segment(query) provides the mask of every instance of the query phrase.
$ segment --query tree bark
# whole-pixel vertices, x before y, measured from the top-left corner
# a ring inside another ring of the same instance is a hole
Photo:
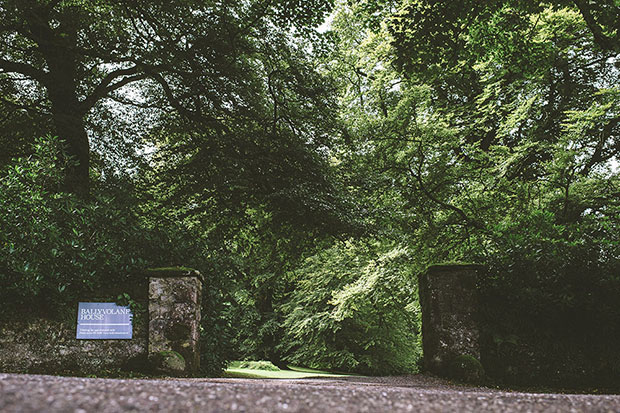
[[[76,23],[69,12],[61,16],[60,25],[53,30],[49,25],[49,8],[34,8],[27,15],[28,25],[33,39],[37,44],[39,50],[46,62],[48,71],[46,75],[44,84],[46,88],[51,106],[51,113],[56,135],[64,145],[64,154],[60,162],[65,174],[64,185],[64,190],[78,195],[82,197],[87,197],[89,192],[89,176],[90,154],[89,144],[84,122],[84,115],[78,98],[77,87],[77,71],[78,59],[75,52],[77,37]]]
[[[64,144],[64,157],[60,160],[65,171],[64,190],[82,196],[87,196],[89,192],[89,173],[90,155],[89,144],[82,113],[78,110],[78,101],[74,91],[69,85],[59,82],[54,86],[49,88],[48,92],[51,105],[53,122],[57,136]]]
[[[604,29],[597,21],[592,12],[590,4],[595,2],[583,0],[573,0],[574,4],[576,5],[585,21],[593,36],[594,42],[602,49],[606,51],[619,51],[620,47],[618,43],[619,39],[618,22],[618,16],[615,20],[615,24],[616,34],[613,36],[609,36],[604,33]],[[618,6],[616,2],[615,8],[617,13]]]

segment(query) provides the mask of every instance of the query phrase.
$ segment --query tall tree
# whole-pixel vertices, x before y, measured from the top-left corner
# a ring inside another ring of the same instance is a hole
[[[349,2],[350,17],[342,27],[337,27],[337,35],[357,39],[342,49],[345,58],[337,69],[343,82],[345,109],[342,113],[352,145],[340,155],[346,171],[363,171],[357,178],[364,186],[371,176],[378,191],[365,191],[378,206],[391,203],[419,251],[414,255],[424,261],[473,259],[471,254],[488,254],[490,241],[499,222],[509,222],[538,209],[548,210],[557,222],[576,224],[592,214],[612,215],[617,203],[617,163],[620,157],[618,110],[618,52],[599,43],[582,10],[572,2],[448,2],[407,0]],[[608,37],[616,35],[611,24],[617,20],[618,11],[606,2],[589,5]],[[603,17],[603,8],[613,15]]]
[[[103,100],[108,99],[144,107],[156,106],[166,110],[173,109],[208,123],[217,124],[225,113],[227,105],[212,87],[219,80],[223,83],[231,76],[227,69],[230,65],[239,64],[237,60],[255,26],[269,19],[278,27],[298,26],[302,28],[319,22],[330,7],[330,1],[320,0],[308,3],[284,0],[264,2],[190,1],[128,1],[120,0],[82,1],[58,0],[1,0],[0,5],[0,80],[3,84],[16,86],[20,91],[20,103],[37,104],[52,120],[54,131],[66,145],[66,152],[74,161],[66,172],[66,188],[72,192],[87,194],[89,185],[90,145],[85,117]],[[134,89],[131,93],[123,93],[123,88],[136,82],[157,87],[158,95],[147,99]],[[198,82],[206,78],[214,81],[206,84]],[[181,91],[180,85],[190,89]]]

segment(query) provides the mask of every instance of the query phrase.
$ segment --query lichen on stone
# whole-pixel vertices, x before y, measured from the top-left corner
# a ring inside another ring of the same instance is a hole
[[[176,351],[169,350],[165,350],[157,353],[153,359],[153,366],[157,372],[175,375],[181,375],[185,372],[186,368],[186,363],[184,357]]]
[[[161,353],[167,351],[173,351],[183,357],[183,371],[173,371],[169,369],[165,372],[172,375],[193,376],[198,375],[200,360],[200,329],[200,308],[202,283],[195,277],[164,277],[154,276],[149,278],[149,358],[153,361],[155,369],[161,369]]]
[[[479,357],[479,326],[477,321],[478,301],[476,286],[477,273],[479,266],[466,264],[450,265],[443,264],[429,267],[427,271],[419,275],[419,298],[422,314],[422,330],[425,367],[428,371],[444,376],[451,360],[460,354],[469,354],[475,357]]]

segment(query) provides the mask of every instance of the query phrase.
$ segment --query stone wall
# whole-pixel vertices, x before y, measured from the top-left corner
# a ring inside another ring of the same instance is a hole
[[[480,267],[476,265],[460,265],[438,265],[432,266],[424,273],[419,276],[419,292],[422,315],[422,333],[425,368],[429,371],[441,375],[455,375],[449,370],[459,368],[458,363],[479,365],[480,354],[478,313],[477,274]]]
[[[133,339],[102,340],[76,339],[77,313],[77,302],[71,319],[63,321],[34,318],[22,320],[16,315],[14,319],[4,317],[0,324],[0,372],[57,374],[66,373],[85,375],[103,373],[107,370],[125,370],[151,372],[176,376],[189,376],[198,374],[200,355],[199,336],[202,278],[197,271],[184,268],[167,268],[146,271],[149,283],[149,299],[136,303],[133,320]]]
[[[146,312],[134,314],[133,325],[133,340],[76,340],[76,320],[70,322],[42,319],[35,319],[24,321],[17,320],[3,323],[0,327],[0,372],[37,373],[51,373],[78,372],[82,374],[96,374],[104,370],[123,369],[142,370],[145,366],[148,343]]]

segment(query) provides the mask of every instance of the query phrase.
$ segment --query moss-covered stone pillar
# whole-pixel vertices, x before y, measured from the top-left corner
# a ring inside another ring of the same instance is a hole
[[[477,274],[481,267],[477,265],[453,264],[455,265],[436,265],[429,267],[427,271],[419,276],[419,292],[422,315],[422,333],[425,368],[429,371],[439,375],[448,376],[454,375],[450,370],[464,359],[469,359],[476,363],[480,358],[480,354],[478,314]]]
[[[199,373],[200,363],[200,328],[201,314],[202,278],[199,272],[191,269],[183,268],[159,268],[146,271],[149,278],[149,327],[148,350],[149,362],[156,372],[176,376],[195,376]]]

